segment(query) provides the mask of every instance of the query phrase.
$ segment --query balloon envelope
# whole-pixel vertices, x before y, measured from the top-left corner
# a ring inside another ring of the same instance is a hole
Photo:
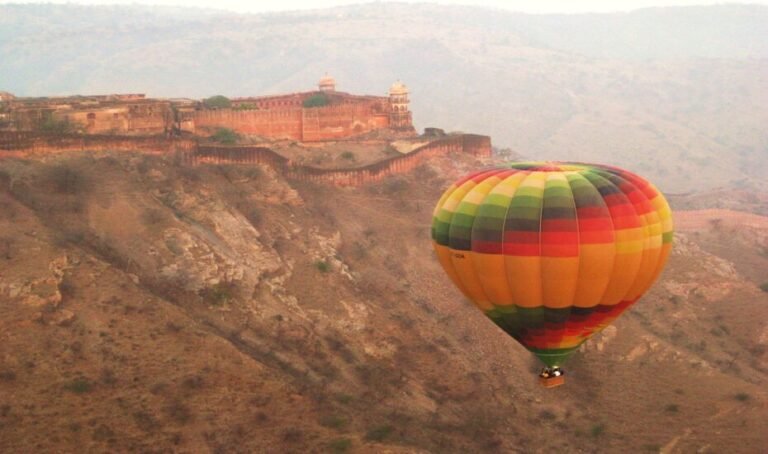
[[[670,252],[673,234],[671,211],[663,195],[651,184],[639,176],[615,167],[576,163],[513,163],[506,166],[477,172],[456,182],[442,195],[433,213],[432,238],[439,261],[455,285],[496,324],[551,367],[558,366],[587,339],[607,326],[648,289],[660,274]]]

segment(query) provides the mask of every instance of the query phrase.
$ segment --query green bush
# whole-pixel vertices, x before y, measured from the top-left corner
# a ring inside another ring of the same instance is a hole
[[[592,426],[590,430],[590,435],[594,438],[600,437],[605,431],[605,425],[601,423]]]
[[[676,404],[669,404],[665,406],[664,411],[668,413],[677,413],[679,410],[679,406]]]
[[[64,388],[69,391],[78,394],[83,394],[92,391],[92,384],[85,378],[79,377],[64,385]]]
[[[320,107],[325,106],[329,103],[328,97],[323,93],[320,93],[313,95],[303,101],[303,107],[308,108]]]
[[[766,292],[768,292],[768,282],[766,282],[762,284],[758,287],[763,291]]]
[[[346,151],[340,154],[341,158],[346,160],[353,161],[355,160],[355,155],[354,153],[349,151]]]
[[[745,402],[751,399],[751,397],[749,394],[742,392],[734,395],[734,399],[741,402]]]
[[[230,282],[221,282],[219,283],[199,291],[198,293],[205,303],[217,306],[226,303],[235,297],[236,287],[234,283]]]
[[[329,448],[331,452],[335,453],[339,453],[339,454],[348,452],[352,444],[351,440],[347,438],[339,438],[332,440],[329,444]]]
[[[229,108],[231,107],[231,103],[230,99],[224,96],[220,95],[217,95],[210,97],[203,100],[203,105],[207,108],[212,109]]]
[[[314,264],[317,269],[321,272],[326,273],[330,271],[330,264],[327,262],[323,260],[319,260],[314,263]]]
[[[348,424],[348,420],[345,417],[336,415],[328,415],[321,418],[319,422],[322,426],[330,428],[339,429],[344,427]]]
[[[230,129],[226,128],[219,128],[211,137],[212,140],[219,143],[227,145],[231,145],[236,144],[239,140],[241,136],[234,131]]]

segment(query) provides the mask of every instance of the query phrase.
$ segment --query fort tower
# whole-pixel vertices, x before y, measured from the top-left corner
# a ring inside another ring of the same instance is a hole
[[[407,86],[398,80],[390,88],[389,95],[390,109],[390,127],[393,129],[405,129],[412,128],[412,122],[411,113],[409,109],[409,100],[408,96],[409,92]]]

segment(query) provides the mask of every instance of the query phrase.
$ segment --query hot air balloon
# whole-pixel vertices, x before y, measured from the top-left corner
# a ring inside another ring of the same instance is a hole
[[[579,163],[528,162],[509,164],[471,174],[451,185],[440,198],[433,213],[432,238],[439,262],[460,291],[502,329],[535,355],[547,366],[540,375],[542,384],[551,387],[565,382],[561,365],[582,343],[606,327],[645,293],[660,274],[671,250],[673,231],[671,211],[663,195],[645,179],[616,167]]]

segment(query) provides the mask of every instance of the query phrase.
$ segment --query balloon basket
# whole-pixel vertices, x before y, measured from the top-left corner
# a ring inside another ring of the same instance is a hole
[[[539,377],[539,381],[540,385],[546,388],[551,388],[563,385],[565,382],[565,377],[562,375],[558,376],[546,377]]]

